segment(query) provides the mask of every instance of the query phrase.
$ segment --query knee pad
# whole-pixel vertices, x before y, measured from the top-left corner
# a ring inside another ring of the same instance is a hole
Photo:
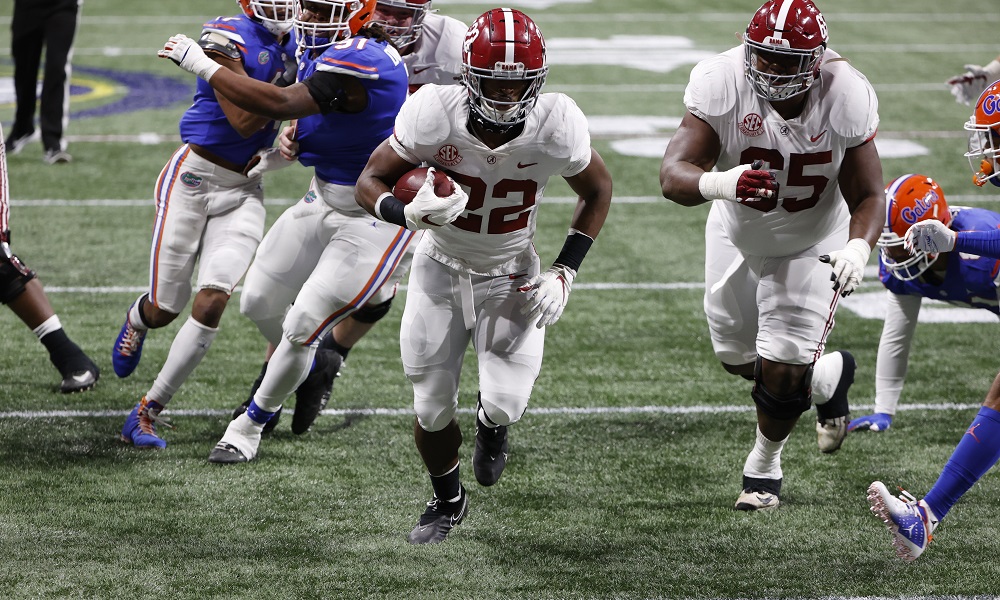
[[[518,421],[526,410],[528,402],[528,398],[490,394],[485,398],[481,393],[479,400],[486,415],[494,424],[502,426],[508,426]]]
[[[17,256],[13,254],[6,241],[0,245],[0,303],[6,304],[14,300],[23,293],[28,282],[35,278],[35,272],[26,267]]]
[[[447,427],[455,416],[457,409],[458,385],[453,375],[444,371],[438,371],[419,375],[409,375],[414,391],[414,409],[418,422],[423,429],[430,432],[439,431]]]
[[[751,395],[756,405],[767,415],[775,419],[786,420],[796,418],[811,408],[811,390],[810,386],[812,371],[811,365],[805,375],[800,389],[790,394],[784,395],[774,394],[765,388],[761,375],[762,359],[758,357],[755,364],[754,377],[755,383]]]
[[[372,305],[371,301],[354,312],[351,317],[359,322],[364,323],[371,324],[375,323],[387,315],[392,305],[393,297],[384,302]]]

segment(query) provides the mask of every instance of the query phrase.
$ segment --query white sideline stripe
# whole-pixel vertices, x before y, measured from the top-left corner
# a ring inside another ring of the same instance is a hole
[[[755,407],[749,403],[741,406],[693,406],[683,407],[661,406],[617,407],[578,407],[530,408],[527,413],[541,415],[585,415],[648,414],[688,415],[739,413],[755,411]],[[50,411],[12,411],[0,412],[0,419],[11,418],[31,419],[48,418],[96,418],[127,417],[132,410],[81,411],[77,410],[52,410]],[[371,409],[327,409],[319,413],[325,416],[412,416],[412,409],[369,408]],[[979,408],[982,404],[941,403],[943,404],[905,404],[896,408],[901,411],[929,411],[968,410]],[[190,409],[172,410],[168,408],[163,411],[163,415],[214,417],[232,415],[232,409]],[[474,415],[475,408],[458,409],[458,414]],[[852,408],[859,410],[873,410],[875,405],[856,405]],[[295,413],[290,408],[287,413]]]

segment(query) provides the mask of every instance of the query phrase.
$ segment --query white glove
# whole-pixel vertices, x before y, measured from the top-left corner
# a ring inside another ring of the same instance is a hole
[[[160,58],[169,58],[185,70],[196,75],[207,82],[222,65],[207,57],[196,41],[182,34],[176,34],[169,39],[157,54]]]
[[[295,164],[294,160],[288,160],[280,153],[280,149],[276,147],[270,147],[258,151],[249,161],[245,170],[245,175],[250,178],[261,176],[266,172],[279,170]]]
[[[434,227],[440,227],[455,221],[464,211],[469,197],[462,188],[452,181],[454,192],[446,197],[438,197],[434,191],[434,168],[430,167],[424,182],[412,201],[404,207],[404,212],[407,228],[414,231]]]
[[[829,263],[833,268],[833,273],[830,281],[834,281],[833,290],[839,290],[842,297],[848,296],[859,286],[863,276],[864,268],[871,254],[871,247],[865,239],[855,238],[850,240],[844,248],[819,257],[820,262]]]
[[[965,71],[961,74],[948,79],[946,83],[950,86],[950,91],[959,103],[969,105],[976,102],[987,86],[1000,78],[1000,61],[995,60],[984,66],[969,64],[964,66]]]
[[[933,254],[944,252],[949,252],[954,249],[958,234],[936,219],[928,219],[914,224],[907,231],[904,238],[904,247],[911,253],[916,249]]]
[[[520,287],[519,291],[526,293],[527,301],[521,311],[521,315],[526,315],[529,321],[539,318],[535,326],[540,329],[558,321],[568,301],[572,283],[576,275],[576,270],[558,264],[552,266],[546,271],[535,276],[524,286]]]

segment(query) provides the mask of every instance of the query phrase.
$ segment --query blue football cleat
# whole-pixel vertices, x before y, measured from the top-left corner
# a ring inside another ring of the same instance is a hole
[[[114,345],[112,353],[112,360],[113,368],[117,376],[121,378],[129,377],[136,368],[140,360],[144,340],[148,330],[139,330],[132,326],[127,313],[126,318]]]
[[[137,448],[148,448],[161,449],[166,447],[166,442],[157,435],[156,428],[156,422],[163,423],[169,427],[169,423],[163,418],[158,415],[163,407],[155,401],[150,401],[144,396],[141,400],[133,409],[127,418],[121,433],[122,440],[131,443]]]
[[[863,416],[852,420],[848,426],[848,431],[865,431],[865,430],[877,432],[887,430],[890,426],[892,422],[892,415],[885,413],[874,413],[874,414]]]
[[[893,546],[898,556],[906,562],[912,562],[920,556],[932,539],[932,533],[938,521],[923,500],[919,501],[909,493],[902,489],[900,498],[893,496],[882,482],[876,480],[868,488],[867,495],[871,512],[883,521],[893,535]]]

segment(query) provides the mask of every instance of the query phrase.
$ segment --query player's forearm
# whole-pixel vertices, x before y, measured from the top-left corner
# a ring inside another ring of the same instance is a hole
[[[311,111],[307,107],[299,106],[290,92],[294,87],[282,88],[246,77],[241,76],[221,68],[208,79],[209,84],[233,104],[241,109],[270,120],[284,120],[302,117],[318,112],[318,107]]]
[[[957,232],[955,243],[954,251],[997,259],[1000,259],[1000,230],[992,230],[988,231],[965,231]]]

